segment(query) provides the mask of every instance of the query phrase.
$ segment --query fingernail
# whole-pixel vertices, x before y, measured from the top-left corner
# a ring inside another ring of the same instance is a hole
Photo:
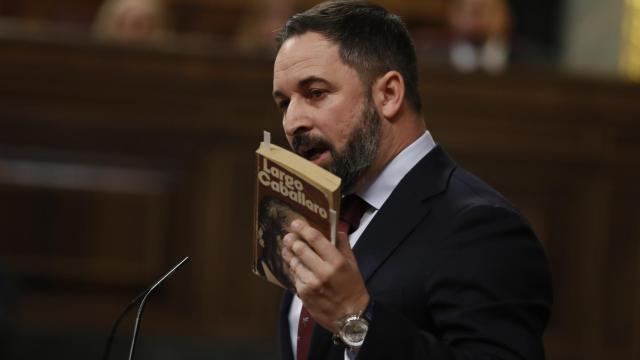
[[[292,243],[291,236],[290,234],[286,234],[283,239],[283,244],[287,246],[288,246]]]
[[[296,219],[297,220],[292,221],[291,226],[293,229],[298,230],[302,225],[301,221]]]

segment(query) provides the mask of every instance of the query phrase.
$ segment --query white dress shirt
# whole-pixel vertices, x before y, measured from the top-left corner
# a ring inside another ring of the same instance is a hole
[[[389,163],[380,174],[367,188],[360,191],[357,194],[370,205],[369,209],[362,215],[358,229],[349,235],[349,244],[353,248],[361,235],[391,194],[395,188],[408,172],[426,155],[435,147],[435,143],[429,131],[424,131],[426,132],[404,149],[393,159]],[[299,297],[294,295],[289,311],[288,318],[290,331],[290,335],[294,359],[296,359],[298,325],[300,312],[302,307],[302,303]],[[345,360],[350,360],[349,353],[345,350]]]

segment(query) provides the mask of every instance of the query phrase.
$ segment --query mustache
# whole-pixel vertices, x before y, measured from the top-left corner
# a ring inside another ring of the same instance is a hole
[[[315,136],[304,133],[294,135],[292,141],[291,146],[296,153],[300,154],[302,150],[306,150],[312,148],[322,148],[329,149],[333,154],[334,150],[333,145],[323,138],[319,136]]]

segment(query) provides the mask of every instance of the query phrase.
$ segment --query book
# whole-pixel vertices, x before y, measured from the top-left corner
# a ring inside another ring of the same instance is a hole
[[[255,223],[252,272],[257,275],[278,286],[294,290],[289,274],[288,266],[281,257],[282,239],[288,233],[291,222],[296,219],[304,219],[335,245],[336,227],[341,196],[340,191],[341,179],[325,169],[290,151],[271,143],[269,133],[265,132],[264,140],[256,151],[256,172]]]

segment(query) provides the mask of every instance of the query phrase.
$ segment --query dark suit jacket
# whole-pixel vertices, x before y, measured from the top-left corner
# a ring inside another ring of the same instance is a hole
[[[532,229],[507,200],[487,185],[455,164],[439,145],[422,159],[403,179],[369,224],[354,248],[359,267],[374,304],[372,321],[365,342],[359,352],[357,359],[544,359],[542,333],[548,320],[551,303],[551,287],[546,256]],[[344,347],[332,344],[330,333],[316,324],[312,338],[309,359],[343,359]],[[292,296],[289,292],[284,298],[281,310],[280,331],[282,359],[292,359],[287,315]]]

